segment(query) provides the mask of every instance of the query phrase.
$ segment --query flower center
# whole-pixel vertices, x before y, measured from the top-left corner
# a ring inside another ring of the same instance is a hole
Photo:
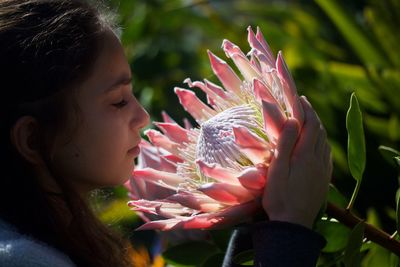
[[[233,107],[221,112],[200,125],[200,132],[196,149],[196,158],[202,160],[207,163],[218,163],[224,167],[234,167],[236,162],[243,166],[243,163],[248,162],[248,159],[241,153],[240,148],[235,142],[233,131],[233,126],[241,126],[251,129],[257,128],[257,122],[254,109],[249,105],[242,105]]]

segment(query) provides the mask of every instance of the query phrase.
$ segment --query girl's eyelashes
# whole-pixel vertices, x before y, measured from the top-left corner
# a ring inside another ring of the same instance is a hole
[[[117,99],[122,99],[121,101],[111,104],[113,106],[118,109],[121,109],[127,105],[134,97],[131,87],[127,87],[127,90],[125,91],[121,91],[121,93],[118,97]]]
[[[120,102],[112,104],[112,106],[116,107],[116,108],[120,109],[127,105],[128,103],[128,101],[127,101],[123,99],[123,100],[120,101]]]

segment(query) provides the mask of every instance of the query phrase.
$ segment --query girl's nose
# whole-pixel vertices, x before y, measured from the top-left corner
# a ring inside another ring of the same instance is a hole
[[[141,129],[145,127],[150,124],[150,117],[148,113],[143,107],[143,106],[140,105],[141,115],[142,113],[141,118],[140,130]]]
[[[134,107],[132,122],[132,128],[136,129],[141,129],[149,125],[150,121],[150,117],[146,110],[143,107],[137,100],[135,97],[134,102],[135,100]]]

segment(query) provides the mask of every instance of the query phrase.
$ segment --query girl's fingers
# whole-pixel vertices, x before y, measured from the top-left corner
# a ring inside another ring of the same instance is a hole
[[[274,210],[282,207],[281,201],[285,200],[286,193],[285,189],[289,178],[291,154],[295,146],[299,131],[299,126],[297,120],[293,119],[288,119],[284,125],[280,134],[274,157],[268,169],[266,184],[264,191],[264,196],[266,196],[263,201],[263,205],[268,211],[266,212],[274,212]],[[278,205],[275,203],[281,203]]]
[[[280,161],[282,161],[289,162],[291,154],[295,145],[299,132],[299,126],[297,120],[293,119],[288,119],[283,128],[280,135],[277,147],[277,153],[275,157]]]
[[[327,135],[325,130],[321,124],[320,127],[316,144],[315,143],[314,152],[316,157],[323,157],[324,153],[324,151],[327,139]]]
[[[315,151],[315,148],[318,138],[321,124],[315,112],[308,101],[304,97],[300,97],[300,101],[303,107],[304,112],[305,116],[304,125],[303,124],[302,132],[297,145],[297,150],[302,152],[309,151]]]

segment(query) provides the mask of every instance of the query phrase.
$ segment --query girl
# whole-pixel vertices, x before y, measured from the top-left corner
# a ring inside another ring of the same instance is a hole
[[[149,117],[132,94],[130,69],[117,35],[118,30],[109,16],[82,0],[0,0],[0,80],[3,102],[0,106],[1,162],[2,177],[0,181],[0,266],[131,266],[129,255],[130,247],[128,243],[102,225],[89,208],[85,198],[88,192],[93,189],[123,184],[131,175],[134,159],[139,153],[140,130],[149,123]],[[309,229],[325,197],[331,171],[330,150],[326,143],[326,135],[318,119],[308,102],[302,99],[306,114],[306,121],[297,143],[298,130],[295,121],[289,121],[283,131],[279,147],[279,160],[275,160],[270,168],[268,192],[263,200],[265,210],[272,221],[254,227],[254,235],[262,238],[261,242],[255,239],[258,267],[268,262],[264,255],[268,254],[279,260],[278,250],[287,245],[279,244],[276,250],[265,247],[264,243],[271,239],[286,236],[308,240],[301,251],[293,250],[288,254],[307,258],[309,263],[315,261],[323,242],[320,237]],[[225,266],[233,266],[230,255],[236,251],[234,236],[225,261]]]

